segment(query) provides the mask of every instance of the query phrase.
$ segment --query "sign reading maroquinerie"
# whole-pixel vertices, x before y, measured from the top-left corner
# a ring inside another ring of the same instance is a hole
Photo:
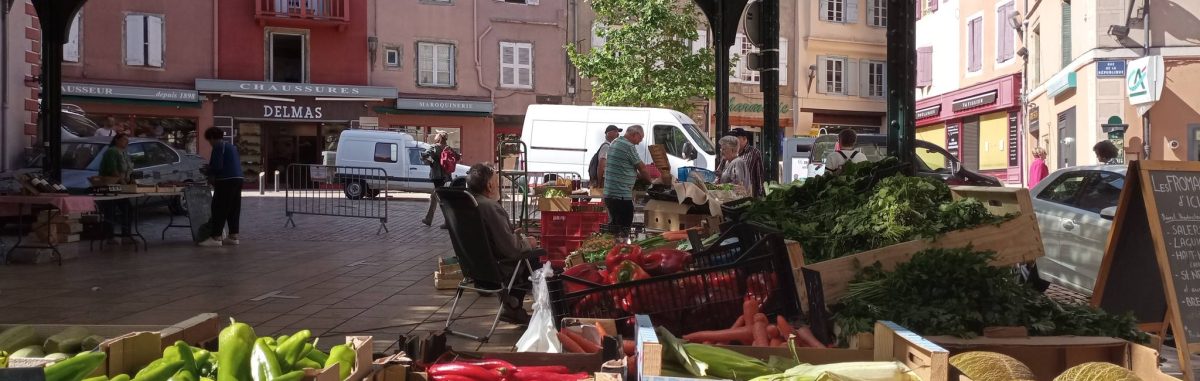
[[[323,116],[322,111],[322,107],[275,105],[277,106],[263,105],[263,118],[291,119],[321,119]]]
[[[453,100],[419,99],[397,99],[396,109],[403,110],[438,111],[461,112],[484,113],[491,113],[494,107],[492,102],[488,102]]]
[[[255,94],[307,96],[356,97],[375,98],[395,98],[397,94],[396,88],[386,87],[354,86],[299,83],[267,82],[203,79],[196,79],[195,84],[197,90],[205,92],[221,92]]]
[[[151,88],[92,84],[62,83],[61,88],[62,94],[66,96],[76,96],[129,99],[186,102],[198,102],[198,93],[193,90]]]

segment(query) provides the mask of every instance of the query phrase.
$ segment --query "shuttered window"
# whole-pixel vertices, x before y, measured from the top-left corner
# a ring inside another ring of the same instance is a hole
[[[421,42],[418,45],[418,85],[427,86],[450,87],[455,85],[455,60],[454,45],[450,44]]]
[[[1015,49],[1015,31],[1010,22],[1010,16],[1014,10],[1014,4],[1011,2],[997,8],[996,21],[996,27],[997,31],[996,42],[997,46],[996,51],[997,57],[996,62],[1006,62],[1010,60],[1014,57]]]
[[[822,21],[837,22],[846,22],[846,3],[849,1],[858,1],[856,0],[820,0],[820,7],[819,12]]]
[[[929,13],[933,13],[937,11],[938,9],[939,0],[927,0],[928,4],[927,9]]]
[[[126,16],[125,23],[125,61],[127,65],[134,66],[163,67],[164,40],[163,29],[163,21],[162,16],[131,14]]]
[[[730,57],[737,56],[738,59],[733,70],[733,75],[730,77],[732,81],[738,82],[755,84],[760,82],[760,71],[752,70],[749,66],[749,60],[748,58],[751,53],[756,53],[760,50],[752,44],[748,38],[742,34],[738,34],[735,38],[734,42],[730,50]],[[784,38],[780,38],[778,45],[779,49],[779,60],[778,65],[779,81],[780,85],[787,85],[788,63],[788,40]],[[704,40],[705,33],[700,33],[701,39]],[[693,48],[694,52],[699,50],[699,48]]]
[[[528,89],[532,89],[532,45],[528,43],[520,43],[500,42],[500,83],[502,87]]]
[[[818,93],[827,94],[836,94],[847,95],[848,84],[848,59],[844,57],[840,57],[818,56],[818,62],[819,70],[817,83]]]
[[[874,98],[879,97],[884,97],[886,90],[886,66],[884,61],[861,60],[861,69],[860,92],[861,96]]]
[[[973,72],[979,72],[982,68],[982,53],[983,47],[982,30],[983,18],[979,17],[969,21],[968,26],[968,71]]]
[[[1072,48],[1071,19],[1072,7],[1070,1],[1062,1],[1062,17],[1061,40],[1061,67],[1066,68],[1073,59]]]
[[[868,0],[868,6],[867,15],[868,25],[876,27],[887,27],[887,0]]]
[[[922,47],[917,49],[917,59],[918,63],[917,72],[917,78],[916,85],[919,87],[926,87],[932,85],[932,63],[933,59],[932,55],[933,49],[932,47]]]

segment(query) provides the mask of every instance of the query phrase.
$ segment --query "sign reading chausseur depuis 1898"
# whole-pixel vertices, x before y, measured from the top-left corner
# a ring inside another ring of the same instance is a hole
[[[183,102],[198,102],[198,92],[193,90],[137,87],[98,84],[64,83],[60,86],[63,96],[72,96],[145,100]]]

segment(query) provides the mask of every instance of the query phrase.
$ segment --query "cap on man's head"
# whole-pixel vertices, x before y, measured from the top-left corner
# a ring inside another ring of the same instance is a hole
[[[622,132],[622,129],[621,129],[614,125],[609,125],[608,127],[607,125],[605,132],[606,134],[610,132],[616,131],[617,132]]]
[[[735,128],[730,130],[726,134],[726,136],[743,137],[749,137],[753,135],[742,128]]]

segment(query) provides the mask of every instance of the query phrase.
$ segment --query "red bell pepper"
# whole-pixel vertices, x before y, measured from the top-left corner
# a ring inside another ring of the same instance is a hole
[[[616,244],[609,252],[606,256],[605,260],[605,264],[607,268],[611,269],[617,266],[621,263],[628,260],[637,263],[641,263],[640,259],[641,255],[641,247],[633,244]]]
[[[775,289],[777,284],[777,276],[773,273],[756,273],[748,277],[746,281],[747,297],[756,300],[762,305],[766,305],[770,296]]]
[[[595,265],[588,263],[572,266],[562,274],[576,279],[565,279],[563,281],[567,293],[572,293],[589,289],[591,285],[575,280],[577,279],[599,285],[606,285],[607,281],[604,275],[602,275]]]
[[[690,253],[672,248],[658,248],[642,255],[642,267],[649,273],[656,276],[676,273],[684,270],[684,267],[691,263],[692,257]]]
[[[621,262],[614,267],[610,269],[609,276],[609,280],[611,284],[621,283],[638,280],[647,279],[651,276],[643,270],[636,261],[626,260]]]

